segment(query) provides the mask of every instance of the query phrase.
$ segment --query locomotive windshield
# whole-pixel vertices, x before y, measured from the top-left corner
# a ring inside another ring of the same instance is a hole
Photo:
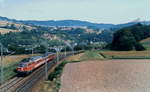
[[[34,61],[38,59],[41,59],[43,57],[41,56],[33,56],[35,57],[31,57],[30,60],[30,61]]]
[[[24,64],[20,63],[22,64],[19,64],[19,67],[26,67],[28,65]]]
[[[46,53],[42,56],[45,57],[49,55],[54,54],[51,52],[47,52],[49,53]]]
[[[20,62],[26,63],[27,61],[28,63],[30,59],[28,58],[24,59]]]

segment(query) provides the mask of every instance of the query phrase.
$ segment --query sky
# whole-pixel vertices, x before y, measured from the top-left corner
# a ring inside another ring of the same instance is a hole
[[[125,23],[136,19],[139,18],[142,20],[150,21],[150,10],[149,12],[150,6],[150,0],[0,0],[0,16],[2,16],[15,19],[24,20],[71,20],[69,19],[76,20],[80,20],[93,22],[98,23],[111,23],[116,24]]]

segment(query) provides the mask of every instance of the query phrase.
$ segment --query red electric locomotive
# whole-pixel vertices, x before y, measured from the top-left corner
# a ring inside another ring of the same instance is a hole
[[[17,72],[20,73],[22,73],[27,74],[31,72],[42,65],[43,64],[47,61],[48,62],[54,59],[55,58],[55,54],[53,53],[47,53],[42,56],[36,56],[22,60],[17,68]]]

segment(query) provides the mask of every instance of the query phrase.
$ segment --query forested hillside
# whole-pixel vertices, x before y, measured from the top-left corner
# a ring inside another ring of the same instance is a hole
[[[150,37],[150,26],[144,25],[143,25],[139,23],[139,24],[134,25],[129,27],[123,28],[119,30],[115,33],[114,32],[114,37],[111,45],[111,49],[116,50],[122,51],[135,50],[145,50],[144,45],[143,47],[141,43],[140,42],[140,41],[149,37]]]
[[[31,52],[31,48],[35,47],[38,53],[39,52],[43,52],[45,49],[44,45],[45,43],[49,45],[49,47],[52,46],[61,45],[59,44],[65,45],[61,40],[67,41],[69,43],[77,43],[78,45],[78,49],[81,49],[81,47],[88,48],[90,48],[86,46],[92,45],[96,45],[94,44],[101,46],[101,43],[110,43],[112,39],[112,36],[113,32],[108,30],[104,30],[96,29],[81,27],[52,27],[34,26],[28,26],[24,25],[19,27],[15,24],[5,24],[7,25],[0,26],[0,28],[2,28],[8,30],[18,30],[17,32],[13,31],[3,34],[0,34],[0,42],[10,51],[14,51],[19,54],[22,53],[27,53]],[[3,30],[0,31],[4,32]],[[92,48],[92,47],[93,46],[89,47]]]

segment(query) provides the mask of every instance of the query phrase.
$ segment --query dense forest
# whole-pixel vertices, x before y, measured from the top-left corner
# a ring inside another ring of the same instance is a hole
[[[140,23],[137,24],[129,27],[123,28],[119,30],[115,33],[114,34],[113,40],[111,45],[111,49],[113,50],[124,51],[135,50],[142,51],[140,50],[145,50],[145,49],[142,45],[141,43],[140,45],[140,41],[149,37],[150,37],[150,26],[140,24]]]

